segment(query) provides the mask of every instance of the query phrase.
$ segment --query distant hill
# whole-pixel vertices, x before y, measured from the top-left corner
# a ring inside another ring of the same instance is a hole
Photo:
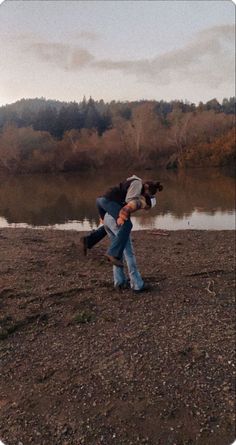
[[[132,165],[150,168],[153,163],[169,168],[231,165],[235,159],[235,98],[224,98],[221,104],[215,98],[205,103],[194,104],[187,101],[148,101],[120,102],[112,101],[106,104],[103,100],[95,101],[90,97],[87,101],[85,96],[81,102],[64,102],[42,98],[22,99],[14,103],[0,107],[0,169],[10,173],[73,171],[115,165],[123,166]]]
[[[57,100],[46,99],[42,97],[40,98],[31,98],[27,99],[23,98],[11,104],[8,104],[0,107],[0,112],[3,111],[9,111],[9,112],[13,111],[20,117],[25,111],[26,110],[36,113],[47,108],[48,107],[52,107],[56,109],[58,111],[64,106],[68,105],[68,102],[64,102]]]

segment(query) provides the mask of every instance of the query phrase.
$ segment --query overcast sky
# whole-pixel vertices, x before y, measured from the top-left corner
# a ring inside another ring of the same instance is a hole
[[[84,95],[88,98],[111,100],[130,100],[149,99],[162,100],[181,99],[195,102],[206,101],[214,97],[219,100],[234,95],[234,76],[235,6],[232,0],[204,0],[124,1],[103,1],[99,0],[87,1],[48,1],[0,0],[0,105],[13,102],[22,98],[42,97],[67,101],[81,101]]]

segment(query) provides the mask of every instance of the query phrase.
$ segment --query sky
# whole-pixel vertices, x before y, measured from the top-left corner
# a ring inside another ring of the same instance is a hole
[[[11,103],[22,98],[44,97],[48,99],[80,102],[84,97],[107,101],[115,100],[128,101],[145,99],[150,100],[186,100],[196,103],[209,100],[215,97],[220,101],[225,97],[235,96],[235,6],[232,0],[163,0],[134,0],[81,0],[52,1],[40,0],[0,0],[0,105]]]

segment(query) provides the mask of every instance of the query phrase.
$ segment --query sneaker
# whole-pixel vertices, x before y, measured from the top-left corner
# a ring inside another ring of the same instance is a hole
[[[142,288],[135,290],[137,289],[133,289],[133,292],[136,293],[140,293],[149,291],[153,288],[148,284],[143,283],[145,284],[142,286]]]
[[[85,256],[87,255],[87,251],[88,247],[87,244],[87,240],[86,236],[82,237],[81,236],[80,241],[83,255]]]
[[[122,261],[115,257],[108,254],[105,254],[105,255],[113,265],[115,265],[119,267],[123,267],[124,266]]]

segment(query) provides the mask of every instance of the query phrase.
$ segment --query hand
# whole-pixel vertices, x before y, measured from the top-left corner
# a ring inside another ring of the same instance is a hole
[[[119,226],[124,224],[124,222],[123,218],[119,217],[118,217],[117,221],[117,225]]]

